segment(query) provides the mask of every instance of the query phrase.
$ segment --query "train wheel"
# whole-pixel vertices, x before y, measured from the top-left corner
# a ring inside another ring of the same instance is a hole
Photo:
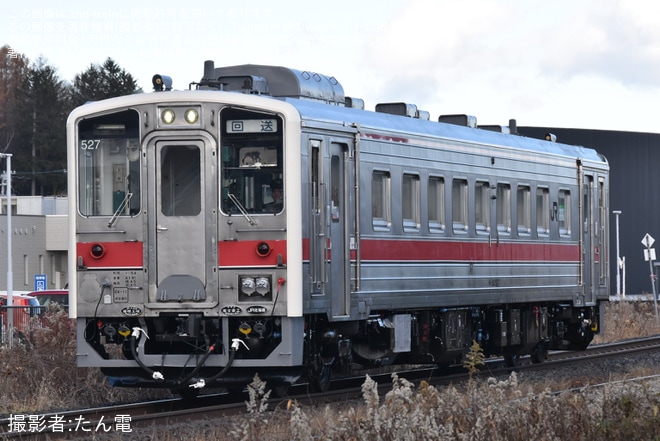
[[[289,397],[289,391],[290,387],[291,386],[287,385],[282,384],[284,385],[279,385],[274,387],[274,391],[275,395],[279,398],[284,399]]]
[[[536,346],[530,354],[531,360],[534,364],[542,363],[547,360],[548,356],[548,351],[546,343],[542,342]]]
[[[510,368],[518,366],[519,362],[519,358],[520,358],[518,354],[505,354],[504,357],[505,365]]]
[[[335,359],[336,358],[332,357],[325,359],[319,353],[311,367],[309,375],[309,387],[312,392],[325,392],[328,390],[331,383],[332,375],[332,371]]]

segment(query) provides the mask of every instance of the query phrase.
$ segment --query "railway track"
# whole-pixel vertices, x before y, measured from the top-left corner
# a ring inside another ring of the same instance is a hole
[[[164,426],[202,419],[210,420],[246,413],[245,397],[220,393],[199,396],[194,400],[186,400],[178,398],[131,404],[37,414],[15,414],[0,418],[0,438],[5,439],[53,439],[54,435],[60,434],[68,439],[89,437],[93,433],[135,432],[155,425]],[[586,351],[578,352],[561,351],[549,353],[547,362],[533,365],[529,358],[522,358],[516,367],[506,367],[504,360],[498,359],[489,360],[482,371],[482,375],[505,375],[513,370],[519,371],[545,369],[555,369],[559,366],[593,360],[610,358],[660,350],[660,336],[589,347]],[[336,380],[330,390],[324,393],[309,394],[306,385],[293,386],[288,397],[269,398],[268,403],[270,409],[281,407],[291,400],[304,405],[315,405],[361,399],[361,388],[365,374],[369,374],[380,386],[382,394],[390,389],[391,373],[371,370],[357,375]],[[423,366],[398,372],[400,376],[414,382],[424,380],[434,385],[455,384],[466,380],[469,376],[461,366],[455,366],[442,370],[429,366]]]

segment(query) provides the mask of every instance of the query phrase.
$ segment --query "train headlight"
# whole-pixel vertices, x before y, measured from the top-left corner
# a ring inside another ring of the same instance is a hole
[[[163,123],[168,124],[168,125],[173,123],[175,119],[175,114],[174,110],[170,109],[166,109],[162,111],[161,115],[161,119]]]
[[[187,109],[184,114],[184,118],[189,124],[193,124],[197,122],[199,118],[198,110],[194,109]]]
[[[255,283],[255,279],[250,277],[244,277],[241,281],[241,292],[247,296],[251,296],[255,292],[256,288]]]
[[[259,277],[255,279],[256,288],[256,292],[262,296],[266,296],[270,292],[271,288],[270,285],[270,281],[268,277]]]

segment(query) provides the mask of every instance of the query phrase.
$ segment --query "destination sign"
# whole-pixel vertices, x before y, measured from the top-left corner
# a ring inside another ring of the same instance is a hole
[[[226,128],[227,133],[272,133],[277,132],[278,128],[276,119],[248,119],[244,120],[228,120]]]

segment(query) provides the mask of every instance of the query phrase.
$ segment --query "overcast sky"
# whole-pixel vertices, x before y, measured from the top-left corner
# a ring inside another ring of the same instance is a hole
[[[204,60],[213,59],[217,66],[243,64],[273,64],[334,76],[343,86],[346,95],[364,99],[370,111],[380,102],[406,101],[430,112],[434,121],[441,114],[465,113],[476,116],[479,124],[507,124],[512,117],[521,125],[660,132],[660,18],[652,0],[375,0],[337,0],[326,2],[284,0],[240,2],[245,6],[231,6],[229,1],[191,2],[189,7],[169,0],[157,1],[157,7],[145,2],[117,0],[111,2],[67,1],[65,6],[39,0],[30,6],[6,5],[0,15],[0,46],[5,44],[34,61],[40,56],[57,69],[61,78],[71,82],[76,74],[110,57],[135,77],[146,92],[151,90],[151,76],[156,73],[172,76],[176,90],[202,78]]]

